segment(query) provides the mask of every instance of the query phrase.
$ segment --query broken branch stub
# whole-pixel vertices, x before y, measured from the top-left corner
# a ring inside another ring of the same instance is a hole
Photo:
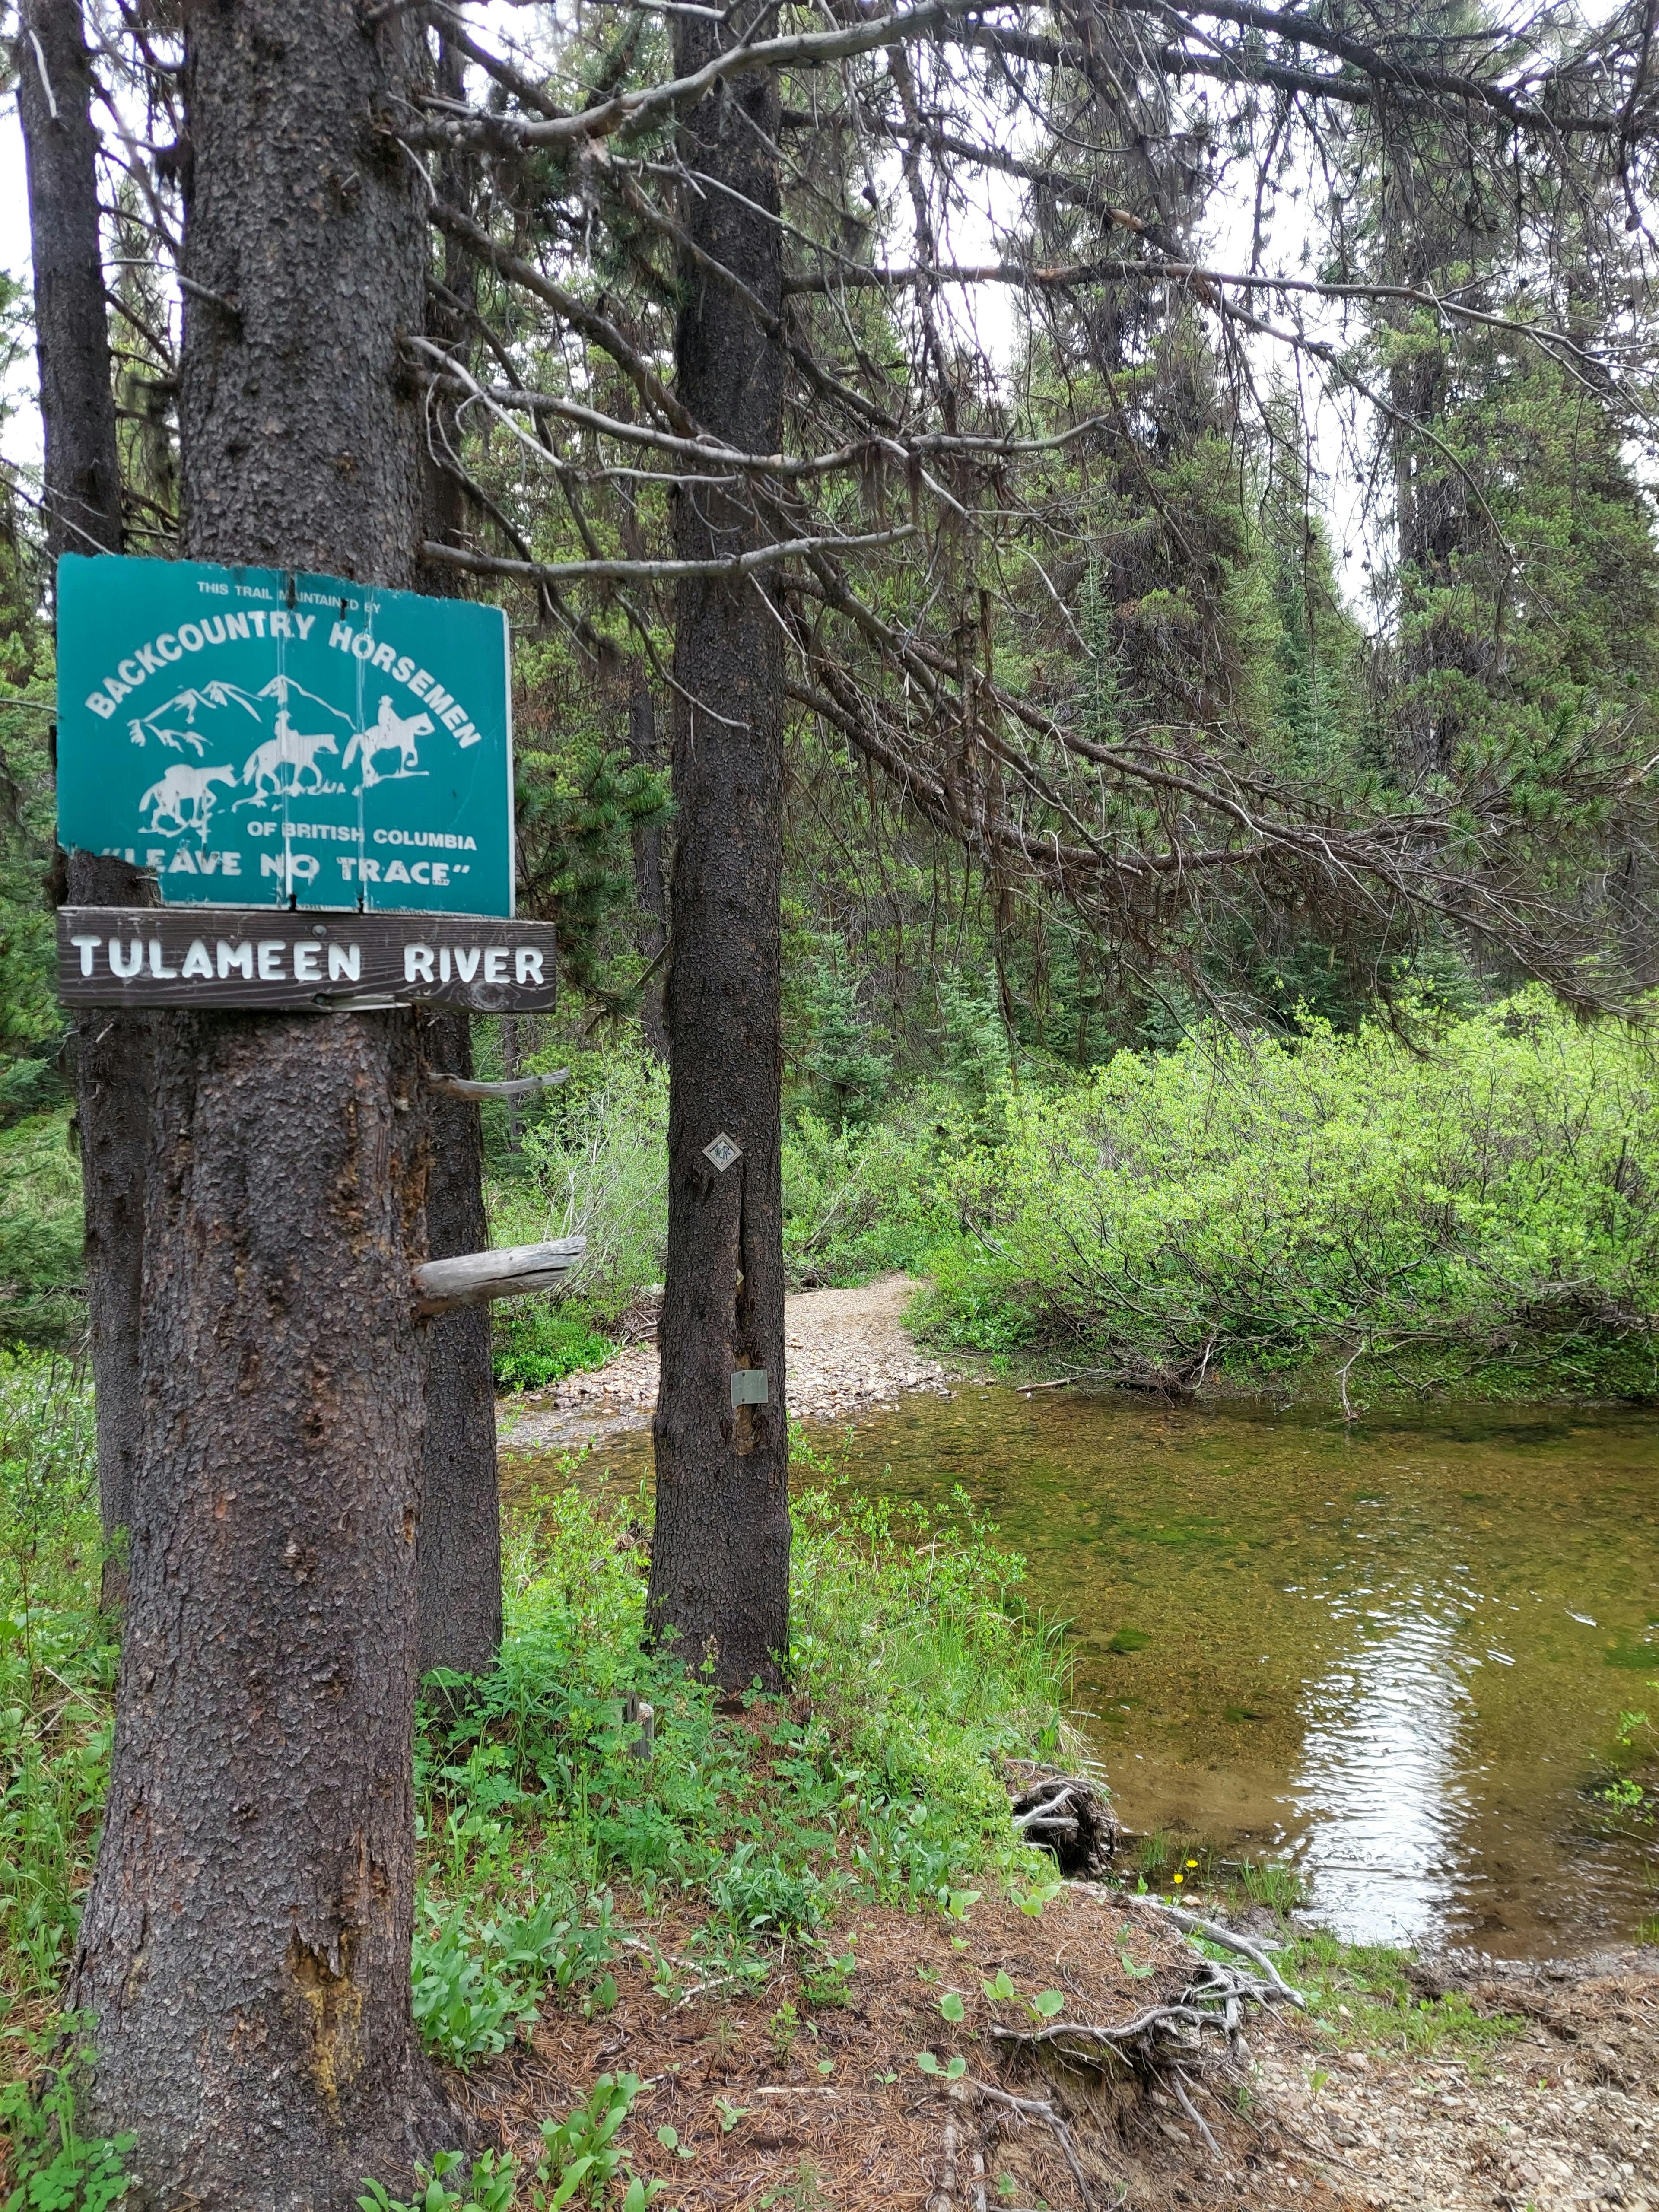
[[[578,1237],[546,1243],[516,1246],[428,1261],[413,1271],[417,1313],[429,1317],[459,1307],[483,1304],[496,1298],[556,1288],[586,1252],[586,1237]]]
[[[470,1101],[482,1102],[523,1097],[567,1081],[570,1070],[564,1068],[546,1073],[506,1080],[483,1080],[461,1077],[450,1073],[428,1069],[426,1073],[427,1088],[438,1095]]]

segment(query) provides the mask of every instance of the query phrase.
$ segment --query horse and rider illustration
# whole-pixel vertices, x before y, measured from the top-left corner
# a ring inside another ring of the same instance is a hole
[[[193,830],[205,845],[210,820],[216,805],[213,784],[222,782],[234,786],[238,780],[234,769],[228,766],[198,767],[175,763],[139,800],[139,808],[153,810],[147,828],[151,834],[174,836]]]
[[[355,734],[347,747],[342,767],[349,770],[355,757],[361,763],[361,788],[367,789],[381,781],[426,773],[418,768],[417,738],[432,733],[434,726],[429,716],[422,711],[409,718],[397,716],[389,696],[381,696],[376,724]],[[380,774],[374,765],[376,757],[393,749],[398,752],[401,764],[389,776]]]
[[[435,725],[425,712],[403,718],[395,712],[390,696],[381,696],[376,722],[350,735],[342,758],[337,735],[329,732],[307,733],[293,727],[285,696],[275,716],[275,733],[248,755],[240,775],[230,764],[201,767],[175,764],[143,795],[138,805],[148,812],[147,832],[170,837],[194,832],[204,843],[216,802],[215,784],[242,785],[244,794],[233,802],[234,811],[302,796],[309,798],[366,791],[389,781],[426,775],[419,765],[418,740],[433,733]],[[343,776],[356,766],[356,784],[331,780],[324,758],[337,759]],[[397,765],[386,770],[378,766],[390,753],[397,756]]]
[[[338,742],[332,733],[305,734],[294,731],[285,708],[277,710],[275,736],[255,749],[244,765],[241,781],[252,787],[252,796],[237,801],[236,805],[263,805],[268,797],[335,793],[343,790],[344,785],[330,782],[317,763],[319,753],[338,755]]]

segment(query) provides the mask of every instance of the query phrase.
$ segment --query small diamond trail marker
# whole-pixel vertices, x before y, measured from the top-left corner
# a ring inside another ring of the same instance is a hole
[[[720,1173],[723,1173],[741,1156],[742,1149],[728,1134],[722,1131],[703,1149],[704,1154]]]

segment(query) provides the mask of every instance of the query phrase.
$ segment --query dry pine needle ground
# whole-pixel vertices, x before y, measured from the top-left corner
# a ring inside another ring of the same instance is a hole
[[[1470,1986],[1476,2005],[1520,2014],[1528,2028],[1488,2066],[1446,2057],[1336,2051],[1330,2033],[1292,2014],[1252,2020],[1245,2067],[1192,2079],[1196,2107],[1214,2148],[1168,2091],[1122,2070],[1115,2080],[994,2044],[990,2027],[1037,2024],[1020,2002],[988,2002],[983,1985],[1004,1972],[1022,1999],[1058,1990],[1067,2017],[1115,2024],[1185,1986],[1194,1953],[1131,1897],[1068,1887],[1037,1917],[983,1897],[962,1922],[871,1906],[845,1921],[830,1948],[854,1948],[858,1962],[841,2003],[810,2003],[793,1962],[779,1964],[764,1991],[737,1999],[659,1992],[652,1959],[635,1952],[617,1969],[617,2005],[592,2020],[549,2007],[530,2046],[477,2077],[471,2095],[510,2142],[528,2146],[544,2114],[568,2112],[605,2070],[646,2078],[626,2135],[637,2171],[666,2183],[660,2203],[691,2212],[966,2212],[971,2207],[1311,2206],[1373,2212],[1408,2205],[1560,2212],[1587,2204],[1659,2205],[1659,1984],[1650,1960],[1571,1983],[1512,1978]],[[966,2058],[967,2077],[1050,2106],[1067,2123],[1087,2197],[1051,2128],[920,2072],[921,2051]],[[955,2026],[939,2010],[952,1990],[964,2015]]]

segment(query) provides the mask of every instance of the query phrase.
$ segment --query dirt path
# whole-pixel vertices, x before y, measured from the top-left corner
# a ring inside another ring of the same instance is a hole
[[[895,1274],[860,1288],[802,1292],[787,1298],[785,1322],[788,1404],[793,1415],[834,1420],[894,1400],[906,1390],[926,1389],[948,1394],[949,1382],[945,1367],[916,1349],[901,1318],[918,1284]],[[658,1351],[653,1335],[631,1345],[599,1370],[568,1376],[546,1389],[501,1402],[502,1438],[516,1450],[597,1442],[648,1423],[658,1396]]]

